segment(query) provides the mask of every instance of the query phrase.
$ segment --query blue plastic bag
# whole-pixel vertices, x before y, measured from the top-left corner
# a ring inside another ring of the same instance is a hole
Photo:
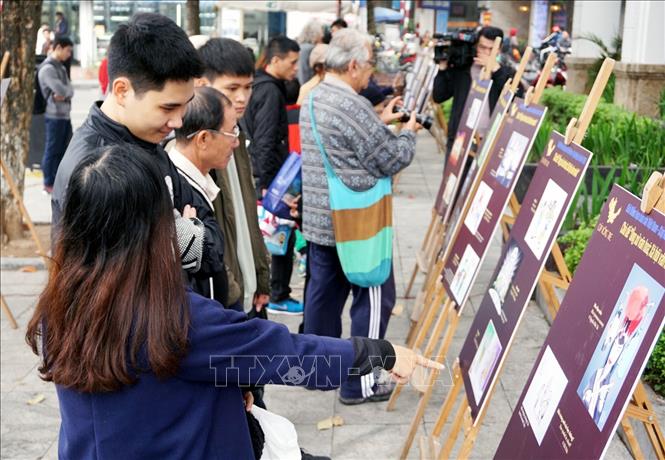
[[[291,210],[290,205],[301,193],[302,186],[301,169],[301,158],[299,154],[295,153],[291,153],[270,185],[262,201],[263,207],[271,213],[278,217],[288,219],[292,219],[290,212]]]

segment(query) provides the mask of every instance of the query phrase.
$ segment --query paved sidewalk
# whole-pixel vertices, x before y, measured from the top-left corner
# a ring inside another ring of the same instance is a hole
[[[25,328],[46,278],[44,270],[32,273],[3,269],[1,275],[2,290],[21,327],[12,331],[4,315],[1,324],[1,458],[57,458],[57,442],[59,423],[58,403],[53,385],[41,381],[36,373],[37,359],[26,346],[24,339]],[[290,419],[296,426],[301,446],[310,453],[330,456],[335,459],[372,459],[397,458],[419,399],[417,393],[409,387],[403,391],[394,412],[385,412],[386,402],[349,407],[341,405],[337,399],[337,392],[308,391],[301,388],[271,386],[266,389],[266,404],[270,410]],[[402,294],[415,260],[415,254],[425,233],[441,173],[442,157],[436,154],[433,139],[426,133],[420,133],[418,143],[418,152],[413,164],[401,175],[394,200],[396,244],[395,271],[398,294]],[[542,311],[533,303],[529,305],[471,456],[481,459],[491,458],[499,442],[549,328]],[[456,356],[499,256],[501,242],[496,239],[481,271],[461,320],[448,357],[450,363]],[[445,382],[438,384],[419,429],[418,435],[429,433],[448,388],[451,376],[444,371]],[[410,301],[400,298],[397,302],[405,307],[401,315],[392,317],[386,337],[399,344],[403,342],[407,332]],[[626,459],[631,457],[622,442],[615,435],[606,459]],[[345,425],[324,431],[317,431],[317,422],[333,415],[342,415]],[[284,322],[295,333],[300,319],[277,317],[273,320]],[[301,299],[303,279],[294,276],[294,295]],[[665,405],[654,400],[658,408],[660,420],[665,420]],[[350,324],[347,310],[344,315],[344,331],[348,335]],[[419,458],[418,446],[414,443],[409,458]],[[30,400],[37,401],[43,394],[43,401],[29,405]]]

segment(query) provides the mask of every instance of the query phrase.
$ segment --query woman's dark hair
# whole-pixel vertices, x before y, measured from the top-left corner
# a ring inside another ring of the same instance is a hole
[[[121,76],[127,77],[137,95],[153,90],[160,91],[167,81],[188,81],[202,76],[204,68],[198,53],[183,30],[170,19],[163,15],[152,13],[141,13],[133,16],[128,24],[121,24],[111,38],[108,51],[108,74],[111,82]]]
[[[39,370],[44,380],[84,392],[112,391],[133,383],[141,371],[148,369],[161,378],[174,375],[187,349],[189,318],[176,241],[172,205],[165,182],[150,154],[135,146],[122,144],[106,148],[99,154],[87,158],[78,165],[71,176],[61,224],[56,241],[48,282],[38,301],[35,312],[28,325],[26,340],[37,355],[41,337],[43,360]]]
[[[211,87],[197,87],[194,91],[194,97],[187,105],[186,111],[182,121],[182,127],[175,129],[175,134],[176,140],[184,141],[192,134],[204,129],[219,130],[224,122],[224,110],[232,106],[231,101],[223,94],[217,90]]]
[[[348,28],[348,24],[343,18],[339,18],[332,22],[331,27]]]
[[[251,76],[254,74],[254,60],[253,56],[245,46],[235,40],[227,38],[211,38],[199,49],[199,53],[205,66],[204,75],[209,81],[213,82],[218,77],[225,75],[240,77]]]

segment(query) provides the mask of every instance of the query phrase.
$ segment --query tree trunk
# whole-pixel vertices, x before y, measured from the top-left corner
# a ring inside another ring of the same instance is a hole
[[[189,36],[201,34],[200,29],[200,17],[199,0],[187,0],[186,4],[187,14],[186,12],[187,20],[187,24],[186,31]]]
[[[367,28],[369,35],[374,36],[376,35],[376,26],[374,12],[374,5],[372,1],[368,0],[367,3]]]
[[[4,0],[2,4],[1,17],[2,32],[0,40],[0,55],[7,51],[11,52],[7,73],[11,80],[0,111],[0,154],[21,194],[24,189],[25,160],[29,151],[29,136],[32,117],[35,62],[35,47],[40,21],[42,0],[34,1]],[[4,177],[0,192],[0,233],[9,240],[21,237],[23,232],[20,212]]]

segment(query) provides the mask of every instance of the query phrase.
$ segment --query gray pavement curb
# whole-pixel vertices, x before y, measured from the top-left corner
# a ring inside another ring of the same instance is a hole
[[[17,257],[0,257],[0,270],[16,270],[26,266],[33,266],[39,270],[45,270],[46,268],[43,259],[38,257],[21,258]]]

